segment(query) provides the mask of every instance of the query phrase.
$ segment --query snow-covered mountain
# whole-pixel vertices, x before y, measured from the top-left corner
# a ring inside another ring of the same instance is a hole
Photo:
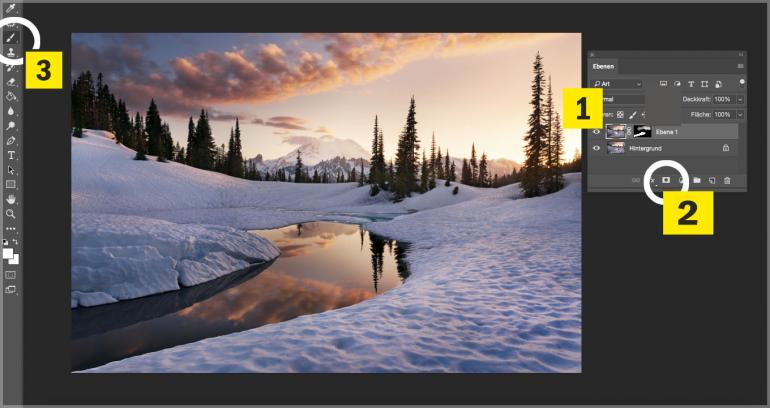
[[[303,140],[301,145],[293,149],[286,154],[276,159],[264,159],[261,154],[247,160],[247,165],[254,162],[258,171],[263,173],[268,170],[272,175],[277,169],[282,169],[293,174],[298,150],[300,151],[303,163],[311,175],[316,169],[320,175],[326,172],[330,175],[335,175],[341,172],[347,177],[354,166],[360,172],[360,159],[364,160],[364,172],[368,175],[370,153],[359,144],[351,139],[341,139],[328,135],[318,138],[308,137]],[[489,159],[488,164],[490,174],[500,176],[509,174],[515,169],[519,169],[522,165],[512,160],[500,158],[501,159]],[[452,157],[459,177],[463,158]]]
[[[521,168],[521,164],[515,161],[507,159],[502,158],[498,159],[492,159],[488,160],[488,166],[489,172],[492,176],[496,174],[499,176],[510,174],[513,170]],[[460,165],[462,164],[460,159]]]
[[[303,163],[308,169],[311,174],[317,169],[320,175],[325,171],[332,176],[340,172],[347,176],[353,168],[360,169],[360,160],[364,159],[365,172],[368,172],[370,153],[356,142],[350,139],[342,139],[328,135],[318,138],[307,137],[303,143],[286,154],[276,159],[264,159],[261,154],[247,160],[247,165],[253,161],[260,172],[268,171],[273,174],[278,168],[293,172],[298,152],[300,152]]]
[[[283,156],[272,161],[277,165],[284,166],[294,165],[299,150],[301,152],[303,163],[308,166],[313,166],[323,161],[341,157],[354,159],[363,158],[368,159],[371,155],[369,152],[356,142],[350,139],[342,139],[329,135],[318,138],[307,137],[302,144]]]

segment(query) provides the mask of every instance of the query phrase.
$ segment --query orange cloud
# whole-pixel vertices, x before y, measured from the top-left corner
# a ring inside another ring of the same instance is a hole
[[[261,44],[256,50],[236,49],[222,52],[214,51],[203,51],[195,55],[174,57],[168,62],[170,70],[161,69],[143,58],[142,50],[123,45],[115,45],[99,50],[82,43],[73,42],[73,68],[90,69],[101,67],[113,73],[111,87],[133,106],[144,106],[150,98],[155,98],[163,112],[172,114],[193,115],[203,106],[250,103],[259,104],[331,90],[344,85],[369,82],[398,71],[411,62],[428,58],[442,58],[489,51],[559,34],[488,33],[338,33],[333,34],[303,34],[303,41],[289,41],[290,52],[273,43]],[[320,45],[323,53],[302,47],[306,41]],[[276,126],[290,129],[306,129],[301,123],[273,122],[295,127]],[[232,114],[220,112],[220,116],[230,118]],[[116,56],[124,56],[117,62],[112,62]]]

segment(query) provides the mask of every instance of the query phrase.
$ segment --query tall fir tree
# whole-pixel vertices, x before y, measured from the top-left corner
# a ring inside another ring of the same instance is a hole
[[[435,179],[445,179],[445,171],[443,162],[444,160],[440,146],[437,149],[436,157],[434,165]]]
[[[564,185],[564,181],[562,173],[561,157],[563,153],[563,133],[559,113],[554,111],[552,130],[551,128],[550,148],[550,161],[547,168],[548,174],[546,181],[546,190],[550,193],[560,190]]]
[[[426,156],[425,151],[423,151],[422,156],[420,175],[420,192],[424,193],[430,190],[430,163]]]
[[[359,183],[359,187],[364,185],[365,183],[364,164],[364,159],[362,158],[360,158],[360,171],[358,183]],[[371,166],[370,168],[370,173],[371,171]]]
[[[543,96],[544,74],[542,59],[538,51],[533,64],[533,78],[531,88],[532,94],[530,102],[532,110],[528,120],[528,130],[524,138],[526,144],[525,149],[525,161],[523,169],[524,173],[521,182],[521,187],[524,193],[525,197],[532,197],[540,195],[542,191],[541,186],[543,174],[543,159],[542,159],[544,147],[545,131],[543,124]]]
[[[487,156],[485,152],[483,152],[479,164],[479,173],[478,178],[477,185],[481,187],[490,187],[491,183],[488,167]]]
[[[145,131],[147,134],[147,149],[149,155],[157,156],[159,161],[165,160],[165,155],[163,151],[164,146],[163,141],[163,134],[162,123],[159,111],[154,99],[152,99],[148,108],[145,118]]]
[[[382,126],[379,127],[378,144],[378,158],[377,163],[379,175],[379,183],[380,187],[385,188],[386,184],[387,174],[387,166],[384,154],[384,132]]]
[[[294,179],[295,183],[299,183],[303,182],[304,174],[303,165],[301,157],[301,150],[297,149],[297,156],[296,160],[294,173],[295,175]]]
[[[174,160],[173,144],[173,140],[170,129],[168,123],[163,122],[161,129],[161,137],[163,148],[162,153],[165,160]]]
[[[378,117],[379,116],[375,115],[374,127],[373,131],[372,144],[372,154],[370,162],[371,168],[370,166],[369,181],[370,184],[379,184],[380,180],[379,178],[380,174],[378,173],[379,169],[377,165],[379,158],[379,130]]]
[[[548,185],[550,183],[551,173],[550,169],[553,162],[552,153],[552,144],[554,115],[553,98],[551,84],[551,78],[549,74],[546,84],[546,91],[543,108],[543,132],[545,136],[544,141],[544,154],[545,178],[545,184]]]
[[[475,143],[473,143],[472,146],[471,156],[469,161],[470,171],[470,185],[478,185],[478,165],[475,147]]]
[[[449,150],[447,149],[445,158],[444,163],[444,169],[446,177],[447,182],[455,181],[454,180],[454,175],[452,174],[452,170],[450,164],[450,159]],[[447,186],[449,186],[449,183],[446,183]]]
[[[191,116],[188,123],[188,128],[187,145],[185,163],[192,166],[193,160],[193,156],[196,150],[196,142],[195,125]]]
[[[384,155],[384,141],[383,130],[378,123],[378,117],[375,115],[375,121],[372,142],[372,156],[370,161],[369,178],[369,182],[372,186],[370,190],[371,195],[376,195],[380,189],[385,188],[386,182],[386,165]]]
[[[228,141],[226,157],[223,169],[225,173],[232,176],[231,169],[231,160],[233,160],[234,150],[234,133],[233,128],[231,128],[229,137]]]
[[[137,112],[134,121],[134,133],[136,140],[136,151],[135,160],[146,160],[146,139],[144,126],[144,122],[139,112]]]
[[[463,160],[461,170],[461,183],[464,184],[468,185],[472,185],[473,181],[472,180],[472,173],[468,164],[468,163],[467,159],[463,158]]]
[[[435,135],[434,131],[432,135],[431,148],[431,153],[430,161],[428,165],[428,190],[435,188],[436,184],[436,152]]]
[[[239,125],[239,119],[236,118],[235,128],[233,132],[233,146],[228,158],[229,164],[229,175],[236,177],[243,177],[244,172],[243,161],[241,137],[241,131]]]
[[[418,153],[420,147],[417,132],[416,110],[414,97],[411,97],[410,104],[405,125],[399,139],[395,163],[396,170],[394,190],[394,197],[395,201],[399,201],[408,196],[413,192],[420,190],[417,182],[419,159]]]
[[[208,118],[208,114],[202,109],[196,125],[195,134],[196,139],[192,165],[201,169],[214,170],[215,158],[218,150],[214,141]]]

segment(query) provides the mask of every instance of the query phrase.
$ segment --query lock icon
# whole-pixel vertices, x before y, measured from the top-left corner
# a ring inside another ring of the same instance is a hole
[[[730,150],[730,146],[728,144],[724,144],[722,147],[722,151],[725,152],[729,152]]]

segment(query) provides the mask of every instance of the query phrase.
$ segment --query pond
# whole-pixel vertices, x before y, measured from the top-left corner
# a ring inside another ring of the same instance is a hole
[[[309,222],[271,230],[256,230],[250,232],[268,238],[281,249],[282,255],[271,263],[255,266],[200,285],[162,294],[101,306],[72,309],[72,367],[75,372],[132,356],[291,319],[296,317],[353,305],[401,285],[409,275],[405,258],[406,245],[369,233],[357,225],[328,222]]]

